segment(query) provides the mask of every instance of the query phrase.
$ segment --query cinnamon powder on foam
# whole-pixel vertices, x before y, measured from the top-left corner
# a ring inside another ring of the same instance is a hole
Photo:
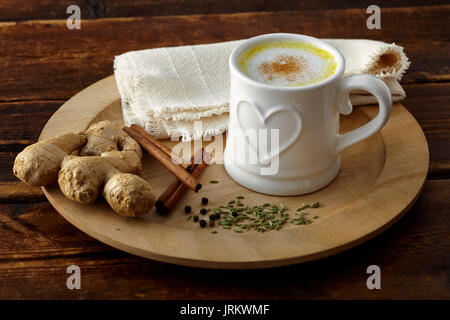
[[[289,82],[286,85],[300,86],[319,82],[327,78],[333,74],[338,66],[332,54],[309,43],[296,41],[274,41],[255,46],[240,56],[239,61],[240,69],[248,76],[256,80],[260,77],[259,81],[274,83],[278,80]],[[278,53],[275,60],[267,61],[263,61],[256,65],[254,70],[258,75],[251,75],[248,63],[256,56],[260,53],[272,49],[278,49],[299,50],[315,57],[321,60],[322,64],[321,70],[317,70],[317,64],[313,69],[309,60],[298,55],[294,55],[284,52]],[[304,79],[305,75],[309,79]]]
[[[260,72],[267,80],[271,81],[275,78],[284,78],[288,81],[295,81],[303,71],[307,70],[306,61],[300,57],[295,57],[287,55],[282,54],[278,55],[274,61],[266,62],[262,63],[258,68]]]

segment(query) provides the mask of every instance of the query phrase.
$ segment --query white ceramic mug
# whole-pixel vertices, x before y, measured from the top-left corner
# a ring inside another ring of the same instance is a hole
[[[330,45],[316,38],[295,34],[278,33],[258,36],[247,40],[234,49],[229,60],[231,80],[229,129],[224,157],[225,169],[234,180],[243,186],[258,192],[274,195],[298,195],[313,192],[329,184],[338,174],[340,167],[340,159],[339,152],[353,144],[369,137],[382,128],[389,118],[392,110],[392,101],[389,89],[384,82],[371,75],[356,75],[344,78],[345,61],[340,52]],[[318,83],[303,86],[289,87],[274,86],[254,80],[246,75],[240,70],[238,60],[240,54],[249,48],[274,40],[307,42],[332,54],[337,62],[337,68],[330,77]],[[339,136],[339,114],[349,114],[353,110],[349,98],[349,93],[355,90],[368,91],[377,98],[379,105],[379,114],[368,123],[357,129]],[[273,142],[268,148],[273,150],[262,151],[264,144],[255,143],[245,134],[254,129],[278,132],[279,143]],[[242,161],[242,148],[258,161]]]

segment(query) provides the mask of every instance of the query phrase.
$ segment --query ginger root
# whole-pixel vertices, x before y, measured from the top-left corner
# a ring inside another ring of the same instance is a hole
[[[45,186],[50,184],[57,179],[61,163],[66,155],[81,147],[86,143],[87,139],[85,135],[81,134],[68,133],[51,138],[34,144],[27,147],[20,153],[16,157],[13,170],[16,177],[30,185],[35,186]]]
[[[139,144],[121,129],[121,124],[117,122],[103,121],[91,125],[85,132],[60,135],[37,143],[27,147],[16,157],[14,165],[14,174],[25,183],[35,186],[46,186],[57,180],[61,190],[66,197],[77,202],[87,204],[94,202],[103,188],[103,196],[114,211],[124,216],[131,217],[141,216],[149,211],[154,205],[155,197],[151,185],[139,176],[142,170],[142,152]]]

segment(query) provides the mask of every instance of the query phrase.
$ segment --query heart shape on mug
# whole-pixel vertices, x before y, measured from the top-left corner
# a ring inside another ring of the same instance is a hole
[[[247,100],[241,100],[237,103],[236,110],[237,120],[239,128],[244,132],[250,129],[276,129],[286,131],[281,136],[280,140],[278,146],[278,150],[270,150],[266,155],[261,155],[256,144],[256,146],[250,142],[247,134],[244,135],[248,146],[253,150],[262,164],[267,164],[270,160],[289,148],[298,138],[302,129],[302,123],[299,110],[296,107],[287,105],[278,105],[265,110],[255,102],[250,102]],[[244,104],[253,108],[247,108],[247,120],[250,119],[254,123],[246,126],[242,120],[240,110],[242,105]],[[269,124],[271,119],[276,121],[276,126],[271,128]],[[278,120],[273,117],[283,112],[287,114],[283,116],[278,116]],[[260,123],[258,127],[255,126],[255,119],[259,119]],[[292,119],[296,125],[292,128],[288,128],[290,123],[292,124]],[[252,117],[248,112],[257,114],[257,117]],[[254,112],[249,111],[254,109]]]

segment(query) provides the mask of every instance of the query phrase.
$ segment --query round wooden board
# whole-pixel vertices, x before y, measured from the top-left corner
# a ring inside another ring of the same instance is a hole
[[[392,116],[385,127],[376,135],[347,149],[342,152],[342,167],[338,176],[330,185],[312,194],[290,197],[274,197],[253,192],[242,187],[229,178],[222,165],[211,165],[200,178],[203,188],[198,194],[189,191],[169,215],[161,216],[152,211],[142,218],[128,219],[115,214],[102,199],[91,205],[82,205],[69,200],[63,196],[56,184],[43,189],[48,199],[61,215],[74,225],[91,236],[114,247],[143,257],[176,264],[206,268],[245,269],[273,267],[314,260],[338,253],[355,246],[377,235],[393,224],[411,207],[421,190],[427,174],[429,158],[427,142],[421,128],[411,114],[402,105],[398,104],[393,107]],[[244,195],[246,204],[255,205],[267,202],[285,204],[292,212],[304,203],[323,202],[326,206],[316,209],[309,209],[310,217],[318,216],[310,225],[285,224],[280,230],[261,233],[254,231],[239,233],[217,227],[200,228],[198,224],[187,220],[183,211],[184,205],[190,204],[195,212],[200,209],[200,197],[209,197],[211,207],[223,204],[238,195]],[[122,120],[119,95],[112,75],[90,86],[67,101],[50,119],[42,132],[40,139],[45,139],[58,134],[83,130],[92,123],[107,119]],[[156,194],[160,194],[175,177],[147,154],[143,162],[143,177],[152,183]],[[378,106],[356,107],[350,116],[341,117],[341,131],[346,132],[364,124],[377,114]],[[212,179],[220,180],[218,184],[208,183]]]

